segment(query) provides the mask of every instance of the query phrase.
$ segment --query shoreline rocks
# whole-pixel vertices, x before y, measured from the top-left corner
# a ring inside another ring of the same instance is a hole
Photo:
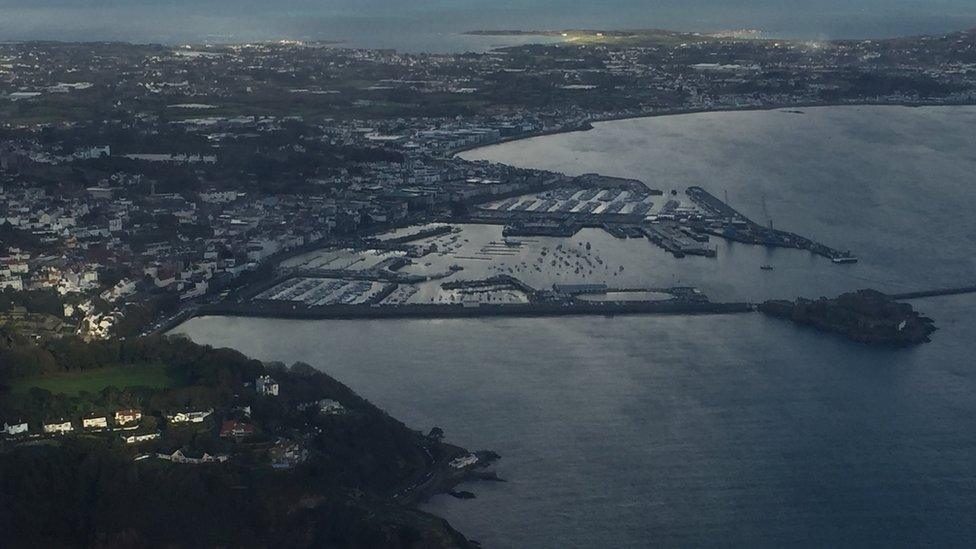
[[[930,341],[928,336],[936,330],[933,320],[918,313],[910,304],[897,302],[889,296],[876,290],[867,289],[843,294],[833,299],[825,298],[814,300],[800,298],[793,302],[782,300],[767,301],[759,305],[758,310],[772,317],[788,319],[797,324],[811,326],[819,330],[842,335],[854,341],[881,346],[912,346]]]

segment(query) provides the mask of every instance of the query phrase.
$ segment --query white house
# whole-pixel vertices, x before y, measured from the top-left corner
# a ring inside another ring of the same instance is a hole
[[[100,416],[98,417],[89,417],[83,419],[83,428],[89,429],[90,428],[108,428],[107,418],[104,416]]]
[[[278,396],[279,392],[279,386],[268,374],[257,378],[255,384],[258,394],[269,396]]]
[[[156,432],[154,433],[139,434],[127,435],[122,435],[122,439],[128,444],[132,444],[160,438],[160,432]]]
[[[64,434],[73,431],[73,427],[70,421],[59,420],[58,422],[44,424],[43,429],[44,433],[53,434]]]
[[[169,414],[165,416],[170,423],[202,423],[206,417],[213,413],[213,409],[205,411],[194,411],[178,412],[174,414]]]
[[[25,421],[20,423],[10,424],[4,423],[4,427],[3,432],[10,436],[13,436],[21,434],[27,433],[29,429],[28,425]]]
[[[321,400],[304,403],[298,405],[297,408],[300,411],[305,411],[314,408],[318,408],[320,414],[335,415],[343,413],[345,410],[342,404],[335,400],[329,399],[321,399]]]
[[[449,464],[452,468],[460,469],[476,464],[480,459],[474,454],[469,454],[467,455],[458,457],[452,460]]]

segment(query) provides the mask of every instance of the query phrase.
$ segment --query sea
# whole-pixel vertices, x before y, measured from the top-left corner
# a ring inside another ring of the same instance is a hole
[[[464,36],[465,31],[484,29],[533,30],[651,28],[706,32],[734,29],[757,29],[769,37],[821,40],[835,38],[869,38],[942,33],[976,27],[976,10],[971,0],[811,0],[806,2],[774,0],[393,0],[81,0],[0,0],[0,40],[124,41],[173,44],[246,42],[284,39],[334,41],[350,47],[389,48],[412,52],[450,52],[479,51],[541,38],[485,37]]]
[[[486,547],[809,546],[967,546],[976,534],[976,294],[915,300],[913,304],[939,326],[930,343],[910,349],[873,348],[756,314],[725,316],[666,316],[318,321],[208,317],[195,318],[174,330],[201,343],[235,348],[258,359],[308,363],[327,372],[414,429],[444,428],[447,439],[472,449],[493,449],[503,456],[496,469],[505,481],[464,484],[477,498],[469,501],[439,495],[423,506]],[[749,216],[857,253],[859,264],[839,266],[802,252],[720,244],[717,259],[646,256],[606,246],[604,258],[629,262],[627,270],[707,288],[714,299],[750,299],[823,295],[867,286],[891,290],[970,285],[976,282],[976,107],[831,107],[823,108],[693,114],[598,123],[592,131],[542,137],[470,151],[464,156],[530,167],[638,178],[664,191],[698,184],[724,198]]]

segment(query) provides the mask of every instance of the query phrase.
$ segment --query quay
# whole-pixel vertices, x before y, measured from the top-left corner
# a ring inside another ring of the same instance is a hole
[[[700,232],[717,236],[733,241],[770,247],[779,247],[806,250],[826,258],[838,264],[857,263],[857,258],[847,251],[841,251],[797,234],[759,225],[701,187],[694,186],[687,189],[686,193],[707,215],[710,221],[721,223],[717,226],[713,223],[699,223],[694,227]]]

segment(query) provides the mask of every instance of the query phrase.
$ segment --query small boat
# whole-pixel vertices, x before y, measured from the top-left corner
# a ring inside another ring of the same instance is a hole
[[[768,264],[765,264],[760,267],[760,269],[766,271],[770,271],[774,269],[774,267]]]

